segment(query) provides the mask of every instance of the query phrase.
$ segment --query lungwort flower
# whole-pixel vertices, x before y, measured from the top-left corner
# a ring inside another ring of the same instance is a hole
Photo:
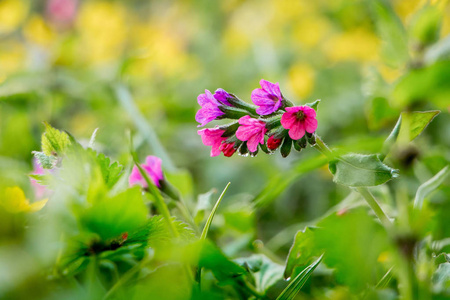
[[[267,131],[265,122],[257,119],[252,118],[248,115],[239,119],[239,124],[241,125],[236,132],[236,136],[239,140],[247,142],[247,146],[250,152],[256,152],[257,150],[258,144],[264,144],[264,136]]]
[[[160,158],[155,156],[147,156],[145,164],[141,164],[141,166],[146,172],[153,183],[159,188],[161,188],[161,183],[164,179],[163,172],[161,166],[162,162]],[[145,179],[140,172],[137,166],[134,166],[131,173],[129,177],[129,185],[131,186],[136,185],[140,185],[147,189],[148,185]]]
[[[263,79],[260,82],[261,88],[256,89],[252,91],[251,98],[255,105],[260,106],[256,110],[257,113],[261,115],[267,115],[271,114],[275,112],[282,106],[282,102],[283,98],[278,83],[272,83]]]
[[[226,114],[219,108],[224,105],[226,106],[230,106],[230,104],[226,99],[231,96],[227,92],[222,89],[218,89],[214,95],[207,89],[204,94],[200,94],[197,99],[199,104],[202,108],[198,111],[195,117],[196,121],[200,123],[199,127],[203,126],[210,122],[219,118]]]
[[[201,137],[203,144],[207,146],[212,146],[211,153],[210,152],[211,157],[216,156],[218,156],[221,152],[221,144],[228,138],[222,136],[225,131],[219,128],[216,127],[211,129],[210,128],[206,128],[198,131],[198,133]]]
[[[284,128],[289,130],[289,137],[295,140],[299,140],[305,135],[305,131],[309,133],[314,133],[316,130],[318,125],[316,117],[316,113],[314,109],[308,106],[297,106],[295,107],[286,107],[286,112],[282,115],[281,119],[281,123]]]

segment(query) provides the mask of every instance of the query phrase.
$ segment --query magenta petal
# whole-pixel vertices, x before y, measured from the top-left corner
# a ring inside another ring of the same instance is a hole
[[[281,99],[281,92],[278,83],[272,83],[263,79],[260,82],[261,87],[269,93],[276,96]]]
[[[214,98],[224,104],[228,106],[232,106],[231,105],[228,101],[227,98],[230,98],[231,96],[229,93],[224,90],[220,88],[216,90],[214,94]]]
[[[316,131],[318,124],[317,120],[312,118],[308,118],[306,119],[305,120],[305,128],[308,133],[312,133]]]
[[[289,135],[293,140],[297,140],[303,137],[305,134],[304,124],[302,122],[298,121],[296,122],[295,122],[289,131]]]
[[[142,176],[137,166],[134,166],[131,173],[129,177],[129,185],[132,186],[138,184],[144,187],[144,188],[147,187],[147,183],[146,182]]]
[[[295,113],[287,112],[286,112],[282,115],[281,119],[281,123],[284,129],[290,129],[297,120]]]

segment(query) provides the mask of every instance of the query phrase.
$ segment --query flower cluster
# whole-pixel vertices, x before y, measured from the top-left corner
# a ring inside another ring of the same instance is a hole
[[[196,121],[200,123],[199,128],[214,120],[227,119],[236,120],[229,124],[202,129],[197,132],[206,146],[211,146],[211,156],[217,156],[222,152],[225,156],[230,157],[236,152],[241,155],[247,155],[256,156],[259,148],[269,154],[279,148],[283,157],[289,156],[292,146],[299,152],[309,144],[314,145],[317,126],[316,113],[315,109],[319,101],[301,106],[295,106],[283,96],[278,83],[272,83],[265,80],[260,81],[261,88],[256,89],[252,92],[251,97],[253,104],[246,103],[234,95],[218,88],[213,95],[208,89],[198,96],[198,102],[201,108],[196,115]]]

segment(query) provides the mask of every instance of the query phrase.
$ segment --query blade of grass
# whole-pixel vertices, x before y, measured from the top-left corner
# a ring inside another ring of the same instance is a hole
[[[294,299],[297,294],[311,275],[312,273],[319,264],[323,257],[323,253],[317,260],[307,267],[293,279],[290,283],[282,292],[277,298],[277,300],[289,300]]]
[[[421,185],[420,186],[417,191],[416,194],[414,202],[414,208],[419,209],[422,207],[425,197],[433,191],[437,189],[439,186],[446,178],[450,173],[450,169],[448,165],[445,167],[434,176],[430,179]]]

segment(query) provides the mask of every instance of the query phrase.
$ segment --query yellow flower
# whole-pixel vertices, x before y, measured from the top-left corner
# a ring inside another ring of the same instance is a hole
[[[30,18],[30,19],[26,24],[23,29],[25,37],[29,40],[33,42],[42,46],[48,46],[53,40],[55,35],[51,29],[46,23],[41,16],[35,15]]]
[[[0,2],[0,33],[7,33],[17,28],[25,18],[28,12],[28,6],[26,1],[16,0],[4,0]]]
[[[7,211],[11,213],[30,212],[35,212],[40,210],[44,207],[48,200],[49,199],[44,199],[30,204],[29,200],[25,196],[23,190],[17,186],[13,187],[8,187],[5,191],[0,203],[4,208]]]
[[[309,65],[305,64],[295,64],[289,71],[289,83],[294,92],[301,98],[305,98],[310,95],[314,87],[315,79],[315,72],[313,68]]]

